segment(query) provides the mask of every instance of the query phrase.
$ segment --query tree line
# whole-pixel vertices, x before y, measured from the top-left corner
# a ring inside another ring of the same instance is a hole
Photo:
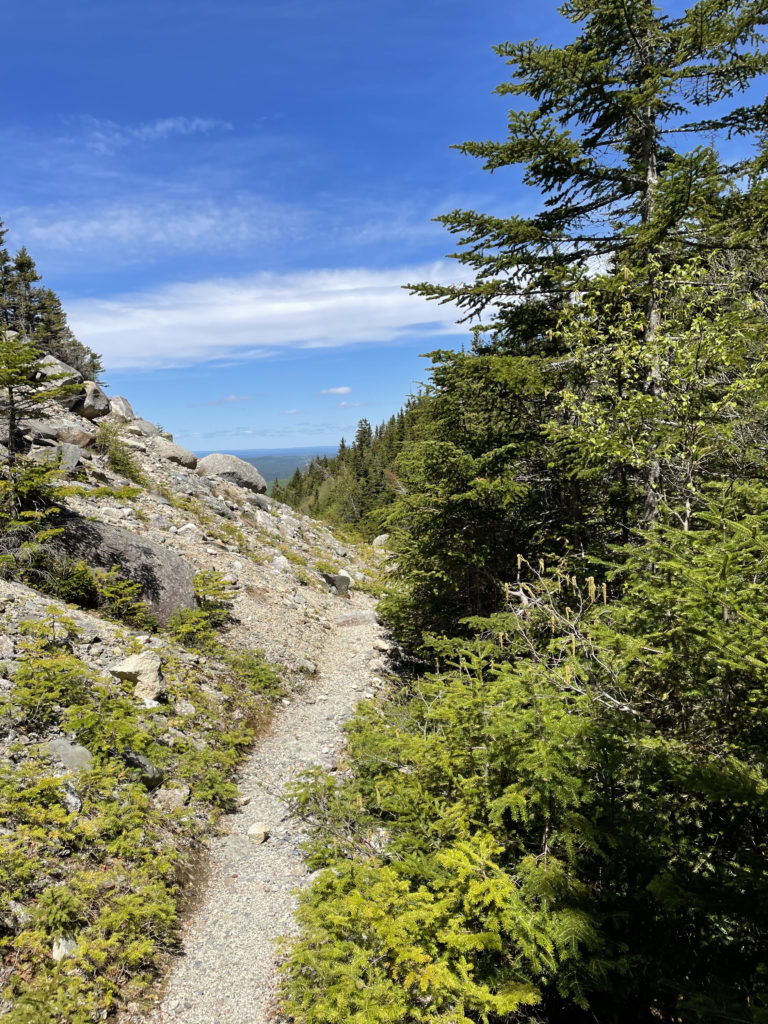
[[[421,658],[422,671],[404,678],[384,704],[366,704],[349,727],[351,778],[318,775],[296,796],[299,809],[314,823],[312,866],[325,869],[300,905],[303,931],[286,968],[285,1006],[297,1022],[588,1022],[763,1022],[768,1020],[768,481],[767,101],[758,94],[767,69],[764,4],[731,0],[697,0],[681,17],[669,17],[648,0],[570,0],[559,9],[574,29],[566,46],[529,41],[498,46],[511,76],[497,91],[514,102],[503,142],[466,142],[458,148],[498,175],[519,171],[539,197],[533,213],[502,217],[458,209],[440,218],[456,240],[464,284],[413,284],[414,293],[457,304],[474,337],[469,351],[436,351],[410,443],[399,450],[384,520],[393,554],[384,612],[401,641]]]
[[[349,446],[342,437],[337,455],[314,457],[306,467],[299,467],[283,487],[276,480],[272,490],[272,497],[289,505],[307,515],[325,519],[336,525],[350,525],[368,540],[380,532],[383,510],[387,509],[402,488],[395,471],[395,465],[404,445],[416,437],[416,425],[422,402],[419,398],[410,398],[399,412],[374,428],[366,418],[358,423],[354,439]]]

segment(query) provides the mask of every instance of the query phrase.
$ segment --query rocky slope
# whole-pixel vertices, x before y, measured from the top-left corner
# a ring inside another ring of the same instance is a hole
[[[56,462],[78,490],[66,498],[57,550],[104,572],[115,566],[138,584],[162,627],[156,632],[133,628],[42,594],[18,581],[0,580],[0,744],[6,792],[30,793],[30,778],[47,780],[45,839],[25,809],[38,792],[14,809],[11,798],[0,795],[0,928],[6,996],[0,1015],[10,1020],[74,1020],[74,1005],[86,1006],[82,1020],[104,1019],[116,1009],[115,987],[135,1002],[163,952],[174,948],[174,922],[142,954],[132,945],[134,962],[122,962],[105,921],[112,895],[84,896],[72,911],[57,906],[96,872],[116,875],[111,889],[124,899],[137,888],[130,871],[154,862],[117,851],[102,836],[93,779],[109,772],[115,804],[143,809],[154,857],[166,850],[165,886],[171,894],[197,841],[210,829],[212,808],[232,809],[234,801],[223,783],[209,781],[233,770],[227,737],[237,756],[264,725],[267,706],[281,686],[271,756],[258,749],[242,771],[253,796],[263,783],[279,789],[299,764],[336,760],[340,725],[359,697],[385,685],[388,646],[376,624],[369,569],[360,551],[336,539],[324,526],[268,499],[264,482],[251,465],[223,455],[198,460],[161,429],[136,416],[125,398],[108,398],[96,384],[84,381],[80,394],[20,424],[18,440],[28,459]],[[186,650],[164,627],[178,608],[195,608],[195,574],[215,570],[230,590],[229,619],[211,650]],[[57,651],[71,659],[81,679],[79,698],[43,690],[44,699],[28,697],[40,663]],[[134,480],[125,479],[98,438],[101,422],[116,425],[121,453],[129,452]],[[248,659],[255,647],[277,666],[280,682],[270,687]],[[271,919],[284,925],[290,910],[289,887],[278,885]],[[265,999],[274,984],[269,966],[256,984]],[[27,879],[18,864],[35,857],[37,878]],[[175,1020],[211,1019],[200,1008]],[[297,832],[285,846],[295,863]],[[268,908],[273,890],[268,881],[261,886]],[[71,372],[48,359],[49,373]],[[264,812],[285,818],[284,805]],[[103,984],[90,975],[113,972]],[[92,830],[90,845],[79,838]],[[34,1005],[48,1007],[36,1018]]]

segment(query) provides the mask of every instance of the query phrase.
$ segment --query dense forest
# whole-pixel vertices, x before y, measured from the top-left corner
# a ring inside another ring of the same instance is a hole
[[[306,468],[298,468],[283,487],[275,480],[271,496],[314,518],[323,518],[336,525],[349,524],[364,537],[370,538],[375,535],[383,519],[381,511],[389,508],[394,498],[402,489],[395,472],[396,461],[404,446],[416,437],[419,411],[424,405],[423,397],[408,400],[404,409],[373,429],[367,419],[360,420],[351,446],[342,437],[337,455],[313,458]]]
[[[764,1022],[768,1020],[768,298],[766,287],[768,207],[765,5],[745,0],[698,0],[680,17],[668,17],[648,0],[570,0],[560,8],[574,34],[566,46],[526,41],[496,47],[510,74],[497,91],[513,103],[503,141],[466,142],[457,148],[501,178],[518,172],[532,191],[531,212],[505,218],[457,209],[440,219],[456,240],[463,285],[413,284],[415,294],[457,304],[473,336],[470,350],[432,352],[430,374],[406,443],[377,453],[368,426],[339,457],[292,481],[285,495],[304,509],[364,523],[374,507],[392,548],[385,613],[401,642],[420,658],[421,672],[405,676],[387,703],[366,705],[349,727],[350,772],[346,778],[319,774],[297,793],[297,804],[315,827],[311,858],[321,874],[301,904],[302,935],[286,967],[285,1006],[303,1024],[411,1022]]]

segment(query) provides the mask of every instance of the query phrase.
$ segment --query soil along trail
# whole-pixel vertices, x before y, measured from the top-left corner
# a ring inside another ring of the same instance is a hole
[[[315,764],[334,769],[342,740],[341,727],[360,699],[373,696],[373,689],[381,685],[383,631],[375,620],[373,599],[356,592],[350,602],[340,602],[317,664],[317,671],[303,694],[296,694],[275,719],[270,733],[262,739],[241,772],[240,790],[244,803],[241,812],[223,819],[223,834],[212,840],[207,887],[184,933],[183,955],[174,962],[158,1007],[139,1019],[157,1024],[266,1024],[276,989],[276,939],[294,933],[295,889],[308,881],[299,846],[303,836],[301,825],[290,817],[284,798],[285,788],[302,772]],[[263,841],[262,825],[269,835]]]

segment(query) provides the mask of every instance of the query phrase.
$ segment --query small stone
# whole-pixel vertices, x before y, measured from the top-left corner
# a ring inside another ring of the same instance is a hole
[[[68,781],[61,786],[61,792],[62,800],[69,813],[79,813],[82,807],[82,803],[72,782]]]
[[[77,942],[71,934],[61,936],[54,940],[52,950],[52,956],[55,961],[59,962],[67,957],[72,955],[77,949]]]
[[[284,707],[290,706],[291,702],[288,698],[283,698],[281,702]]]
[[[122,751],[122,757],[126,764],[132,767],[139,769],[141,773],[140,780],[148,790],[153,790],[159,787],[165,779],[165,775],[163,771],[152,763],[147,757],[133,750],[127,748]]]
[[[163,684],[160,658],[154,651],[144,651],[139,654],[133,655],[110,667],[110,672],[118,678],[135,683],[134,696],[143,701],[146,706],[151,706],[163,691]]]
[[[152,798],[152,804],[157,808],[169,813],[183,808],[189,799],[190,793],[190,788],[186,786],[182,786],[178,788],[161,788],[156,790]]]
[[[266,825],[262,822],[257,822],[250,826],[247,831],[247,838],[256,845],[261,845],[268,839],[270,834]]]
[[[92,760],[92,754],[88,749],[64,738],[57,738],[48,742],[43,749],[51,757],[61,762],[65,768],[73,770],[87,767]]]

